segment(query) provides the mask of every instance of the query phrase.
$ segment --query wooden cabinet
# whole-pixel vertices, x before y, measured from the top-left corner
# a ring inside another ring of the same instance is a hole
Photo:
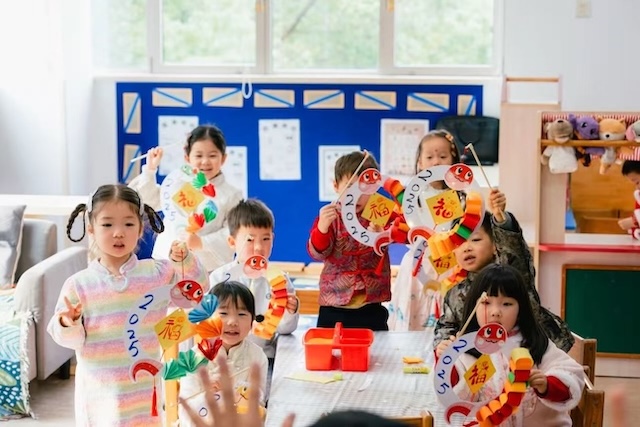
[[[625,234],[618,234],[611,222],[618,223],[614,216],[624,214],[633,208],[633,186],[621,176],[620,166],[614,164],[605,176],[598,173],[599,165],[597,158],[588,169],[582,166],[573,174],[551,174],[547,165],[540,165],[539,156],[545,146],[557,144],[543,138],[544,124],[560,117],[567,119],[569,112],[543,111],[539,113],[537,131],[537,157],[531,161],[537,162],[535,181],[537,186],[537,193],[534,204],[536,214],[534,220],[535,240],[532,246],[537,272],[537,285],[543,305],[559,314],[564,313],[567,306],[576,307],[577,301],[565,300],[565,265],[600,267],[614,272],[611,280],[595,291],[585,288],[585,292],[594,292],[592,298],[598,298],[599,292],[610,294],[616,292],[615,270],[626,271],[629,267],[640,266],[640,242]],[[596,366],[596,375],[627,376],[640,377],[640,355],[609,355],[609,357],[599,357]],[[572,209],[579,211],[581,227],[593,227],[612,232],[596,234],[564,230],[568,185],[571,191],[570,197]],[[592,313],[594,322],[605,322],[629,329],[634,326],[616,322],[617,307],[603,304],[601,312]],[[623,146],[636,144],[623,141],[580,141],[568,141],[569,146]],[[573,112],[577,115],[621,116],[637,117],[639,113]],[[619,296],[635,300],[640,297],[640,286],[636,294]],[[598,338],[582,331],[576,331],[590,338]],[[640,321],[639,312],[636,323]]]

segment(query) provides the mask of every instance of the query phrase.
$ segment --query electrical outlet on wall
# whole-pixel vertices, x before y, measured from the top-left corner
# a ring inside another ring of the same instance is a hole
[[[579,18],[590,18],[591,16],[591,0],[576,0],[576,17]]]

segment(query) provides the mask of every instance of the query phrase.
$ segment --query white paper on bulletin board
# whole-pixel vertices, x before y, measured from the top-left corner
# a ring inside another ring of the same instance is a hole
[[[226,182],[238,189],[241,190],[244,198],[248,198],[247,146],[227,146],[226,155],[227,153],[227,158],[222,168]]]
[[[199,120],[198,116],[158,116],[158,146],[163,148],[163,156],[159,168],[160,175],[166,175],[185,164],[184,155],[184,146],[191,131],[199,125]]]
[[[415,120],[381,119],[381,146],[380,165],[382,174],[400,178],[414,176],[416,173],[416,154],[418,145],[421,139],[429,130],[429,120]]]
[[[342,155],[361,150],[360,146],[356,145],[320,145],[319,148],[318,160],[319,180],[319,201],[333,201],[337,196],[333,186],[335,176],[334,169],[337,159],[341,157]]]
[[[259,120],[259,153],[260,175],[260,180],[301,180],[301,175],[300,119],[275,120],[268,120]]]

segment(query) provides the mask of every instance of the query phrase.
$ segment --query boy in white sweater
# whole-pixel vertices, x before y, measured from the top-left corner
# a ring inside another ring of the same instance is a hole
[[[216,284],[230,279],[241,282],[249,288],[255,297],[256,311],[256,321],[262,321],[268,308],[271,297],[271,286],[269,281],[265,276],[254,279],[236,273],[238,264],[243,265],[252,256],[259,255],[268,260],[273,246],[273,239],[274,217],[270,209],[262,202],[256,199],[248,199],[242,201],[228,213],[229,245],[236,254],[235,260],[214,270],[209,277],[212,288]],[[275,355],[275,342],[279,334],[290,334],[297,328],[299,316],[298,311],[299,302],[295,294],[294,287],[286,274],[284,274],[287,284],[288,299],[284,315],[278,326],[275,336],[268,341],[250,334],[249,338],[264,349],[271,366]]]

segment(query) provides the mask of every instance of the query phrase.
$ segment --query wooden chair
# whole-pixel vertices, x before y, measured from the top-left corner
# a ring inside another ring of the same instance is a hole
[[[397,417],[392,419],[410,427],[433,427],[434,424],[432,415],[428,412],[424,412],[421,416]]]
[[[583,365],[585,372],[585,386],[582,397],[578,406],[571,411],[572,425],[578,427],[602,427],[603,423],[604,400],[605,396],[603,390],[596,390],[593,384],[595,376],[595,366],[597,350],[597,339],[586,339],[574,333],[573,334],[575,341],[574,345],[569,352],[569,355],[574,358],[577,362]]]
[[[582,397],[578,406],[570,412],[573,427],[602,427],[603,425],[604,406],[605,394],[603,390],[596,390],[590,380],[585,375],[585,386]]]
[[[575,342],[568,354],[579,363],[585,367],[585,371],[591,383],[594,384],[595,374],[595,367],[597,352],[597,339],[586,339],[574,333],[571,334],[575,337]]]

